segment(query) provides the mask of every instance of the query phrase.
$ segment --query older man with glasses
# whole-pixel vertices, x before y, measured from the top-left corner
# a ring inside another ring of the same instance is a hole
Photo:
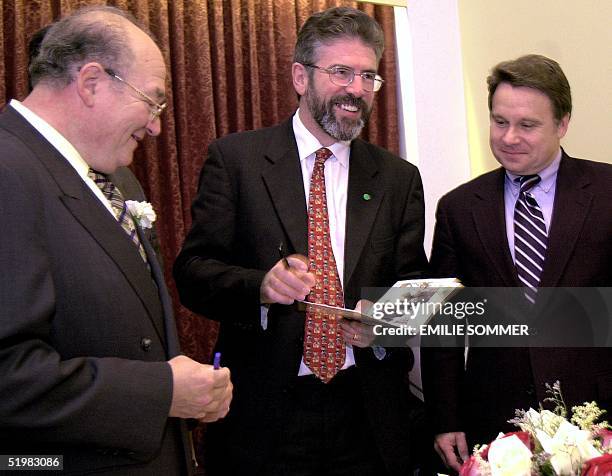
[[[184,475],[193,473],[192,455],[183,418],[211,422],[226,415],[233,392],[228,369],[214,369],[181,355],[172,314],[172,305],[158,261],[141,224],[130,212],[125,199],[136,198],[114,178],[131,163],[137,145],[146,135],[155,136],[161,132],[160,114],[164,109],[166,69],[161,52],[151,37],[125,13],[109,6],[81,9],[40,32],[32,44],[29,70],[33,89],[23,101],[12,100],[0,116],[0,214],[3,228],[0,239],[0,444],[4,455],[31,455],[27,458],[1,459],[0,472],[11,465],[27,470],[63,470],[66,474],[143,475]]]
[[[164,100],[161,104],[156,101],[140,89],[133,85],[129,82],[118,75],[111,69],[105,68],[105,72],[110,76],[125,84],[141,98],[149,107],[150,111],[149,122],[154,122],[160,116],[167,106],[167,102]]]
[[[383,35],[379,25],[362,11],[339,6],[310,16],[299,33],[292,68],[293,86],[299,97],[299,110],[285,122],[272,128],[231,135],[212,143],[201,176],[199,194],[193,206],[193,225],[174,267],[182,302],[194,311],[221,322],[217,347],[232,370],[237,390],[227,421],[208,427],[207,474],[316,475],[407,475],[412,471],[410,414],[414,403],[408,390],[406,375],[413,362],[409,350],[372,347],[370,327],[310,309],[300,312],[296,300],[353,308],[357,306],[363,286],[390,286],[397,280],[417,276],[427,265],[423,249],[424,213],[422,183],[417,169],[406,161],[357,138],[369,117],[376,93],[384,83],[377,70],[383,49]]]

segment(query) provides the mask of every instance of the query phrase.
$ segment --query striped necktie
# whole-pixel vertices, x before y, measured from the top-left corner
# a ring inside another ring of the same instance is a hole
[[[525,287],[525,297],[533,304],[535,300],[546,255],[548,237],[545,223],[541,208],[530,191],[542,179],[537,175],[527,175],[516,179],[520,184],[520,194],[515,206],[514,218],[515,250],[515,264],[518,276]]]
[[[135,244],[143,260],[148,264],[146,253],[139,239],[134,221],[128,210],[124,199],[119,189],[110,181],[106,175],[89,168],[88,176],[95,182],[111,205],[111,207],[118,222],[134,244]]]
[[[311,302],[343,307],[344,301],[342,286],[339,277],[331,243],[329,221],[326,196],[324,170],[325,162],[332,154],[328,148],[321,148],[315,152],[315,162],[311,178],[308,207],[308,246],[309,270],[315,275],[316,283],[307,299]],[[317,377],[325,383],[329,382],[344,365],[346,348],[338,324],[338,318],[333,314],[307,308],[306,316],[303,354],[304,362],[313,373]]]

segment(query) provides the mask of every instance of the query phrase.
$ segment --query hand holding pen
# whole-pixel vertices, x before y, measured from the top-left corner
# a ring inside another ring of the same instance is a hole
[[[186,419],[196,419],[202,422],[212,422],[224,417],[228,412],[232,397],[233,388],[229,368],[220,368],[220,353],[212,365],[202,364],[183,355],[175,357],[168,361],[172,374],[172,400],[168,416]]]
[[[260,289],[260,303],[265,304],[279,303],[290,305],[296,300],[303,300],[310,292],[315,283],[315,278],[313,274],[308,271],[308,260],[305,256],[297,254],[287,255],[283,242],[280,242],[278,249],[279,259],[264,277]]]

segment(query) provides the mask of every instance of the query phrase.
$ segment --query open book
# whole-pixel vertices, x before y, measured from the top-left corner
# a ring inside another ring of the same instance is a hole
[[[345,318],[359,321],[371,325],[381,325],[397,326],[426,324],[431,317],[438,312],[443,304],[457,291],[463,286],[457,278],[442,278],[440,279],[421,279],[398,281],[376,302],[358,312],[354,310],[322,304],[311,303],[306,301],[299,301],[300,309],[311,309]]]

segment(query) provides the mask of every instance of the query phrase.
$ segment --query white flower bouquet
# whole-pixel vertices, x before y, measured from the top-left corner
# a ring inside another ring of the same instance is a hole
[[[606,421],[596,423],[606,411],[600,409],[595,402],[586,403],[572,408],[570,417],[564,402],[558,380],[553,386],[546,384],[547,392],[552,396],[545,400],[551,402],[556,406],[553,411],[541,409],[517,410],[515,418],[509,421],[522,430],[501,435],[488,445],[476,446],[472,455],[462,466],[459,476],[612,476],[612,430]]]

